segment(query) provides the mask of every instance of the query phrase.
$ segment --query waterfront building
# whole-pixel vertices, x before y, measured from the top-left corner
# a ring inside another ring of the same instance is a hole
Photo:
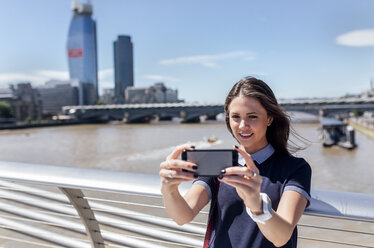
[[[82,4],[77,1],[72,2],[73,17],[70,24],[67,43],[67,50],[69,66],[70,79],[75,80],[79,90],[79,105],[90,105],[95,103],[98,98],[97,53],[96,22],[91,17],[93,12],[92,5],[88,3]]]
[[[112,104],[116,103],[114,101],[114,89],[112,88],[105,88],[107,89],[103,89],[103,93],[101,94],[100,99],[101,101],[107,104]]]
[[[138,87],[128,87],[125,91],[125,97],[126,103],[134,104],[139,103],[169,103],[184,102],[178,99],[178,90],[171,89],[166,87],[163,83],[157,83],[150,87],[136,88]]]
[[[42,102],[39,93],[34,89],[32,87],[30,83],[20,83],[16,84],[0,88],[0,101],[3,101],[11,105],[12,112],[16,121],[20,121],[35,120],[42,118]]]
[[[114,57],[115,91],[115,98],[117,103],[123,103],[125,99],[124,100],[124,96],[126,88],[134,86],[133,65],[133,47],[130,36],[120,35],[117,39],[113,44],[114,52]]]
[[[37,87],[43,106],[43,115],[54,115],[62,113],[62,107],[67,106],[78,105],[78,87],[72,86],[71,82],[69,81],[49,80],[51,81],[46,82],[44,86]]]

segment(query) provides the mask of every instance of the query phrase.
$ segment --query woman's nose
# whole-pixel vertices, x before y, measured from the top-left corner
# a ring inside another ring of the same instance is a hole
[[[248,124],[245,119],[243,119],[240,121],[239,128],[242,128],[248,126]]]

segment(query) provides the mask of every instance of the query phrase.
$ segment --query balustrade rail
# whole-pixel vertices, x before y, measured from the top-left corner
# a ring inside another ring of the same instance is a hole
[[[157,175],[139,174],[100,170],[7,162],[0,162],[0,247],[130,247],[142,248],[181,247],[202,247],[206,224],[208,206],[191,223],[180,227],[168,218],[164,210],[160,193],[160,181]],[[313,190],[311,204],[305,212],[299,224],[299,239],[300,247],[361,247],[374,248],[374,195],[340,192]],[[186,183],[179,186],[183,194],[190,185]]]

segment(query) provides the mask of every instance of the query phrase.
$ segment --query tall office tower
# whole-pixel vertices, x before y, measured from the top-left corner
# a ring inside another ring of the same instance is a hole
[[[124,96],[126,88],[134,85],[133,70],[133,47],[130,36],[122,35],[117,37],[119,38],[113,43],[114,51],[114,58],[115,80],[115,98],[117,103],[124,103]]]
[[[72,2],[73,17],[71,21],[68,35],[67,46],[68,57],[69,65],[70,79],[78,83],[79,91],[79,105],[87,105],[94,104],[98,98],[97,55],[96,28],[96,22],[91,18],[92,12],[92,5],[88,3],[82,4],[77,1]]]

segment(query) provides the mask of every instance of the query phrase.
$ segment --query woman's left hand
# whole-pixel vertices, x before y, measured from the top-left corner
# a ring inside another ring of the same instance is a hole
[[[253,213],[258,212],[262,212],[262,203],[260,193],[261,186],[262,182],[262,178],[257,167],[251,157],[242,147],[238,148],[234,147],[234,149],[240,153],[246,162],[246,166],[235,166],[226,168],[222,179],[219,179],[220,181],[232,186],[235,187],[238,194],[243,200],[245,205],[250,208]]]

